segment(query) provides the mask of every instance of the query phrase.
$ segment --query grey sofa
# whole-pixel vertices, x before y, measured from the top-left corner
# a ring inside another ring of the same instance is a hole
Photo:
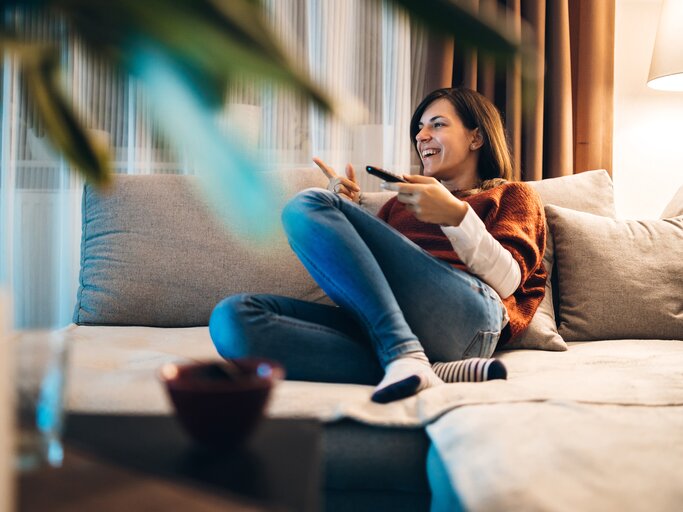
[[[509,409],[522,404],[542,404],[541,413],[529,410],[530,418],[554,421],[557,402],[580,405],[597,414],[599,406],[662,407],[677,420],[683,416],[683,386],[673,386],[660,396],[661,383],[674,376],[666,374],[639,374],[627,390],[617,376],[640,366],[644,354],[683,364],[683,290],[675,259],[683,261],[683,218],[643,228],[649,235],[661,228],[666,232],[654,241],[668,252],[668,262],[644,262],[663,270],[649,282],[666,282],[665,290],[651,300],[645,296],[645,304],[611,306],[604,301],[615,289],[594,288],[592,300],[571,276],[581,273],[581,258],[596,258],[590,242],[577,245],[575,238],[587,237],[582,225],[616,241],[637,237],[634,226],[615,221],[611,182],[604,170],[533,184],[548,207],[546,212],[557,242],[549,244],[545,264],[554,271],[545,300],[528,331],[508,348],[517,349],[497,353],[508,365],[509,381],[449,386],[388,407],[369,403],[370,386],[285,382],[277,387],[267,414],[278,417],[314,417],[324,422],[325,510],[424,510],[462,507],[475,510],[566,510],[592,503],[620,506],[626,498],[617,496],[621,488],[609,479],[575,504],[572,486],[554,487],[538,476],[546,461],[543,457],[505,458],[500,451],[489,453],[498,464],[492,474],[512,467],[521,480],[515,485],[477,485],[487,480],[468,459],[468,443],[453,443],[454,431],[464,440],[481,436],[492,441],[508,435],[511,445],[555,440],[556,429],[529,441],[524,427],[506,429],[506,417],[524,415]],[[119,176],[111,193],[103,194],[87,186],[84,191],[80,286],[73,323],[68,329],[72,347],[68,408],[75,411],[170,413],[170,406],[153,372],[165,362],[217,358],[205,328],[212,308],[222,297],[243,291],[277,293],[318,301],[329,301],[292,254],[280,232],[267,246],[255,246],[235,237],[207,211],[194,192],[192,176]],[[298,190],[326,184],[318,172],[311,168],[272,174],[284,183],[281,202]],[[651,503],[658,510],[675,498],[681,477],[662,488],[659,478],[649,477],[649,486],[664,497]],[[385,193],[366,194],[362,204],[374,212],[390,197]],[[485,425],[472,423],[472,431],[458,430],[497,409],[500,415]],[[537,491],[542,488],[567,499],[551,505]],[[668,217],[681,216],[683,205],[669,205]],[[673,450],[668,463],[683,463],[683,453]],[[640,286],[637,279],[629,279],[628,286]],[[621,228],[634,236],[620,236]],[[596,248],[606,257],[607,248]],[[586,267],[589,276],[597,267]],[[598,272],[610,274],[611,266]]]

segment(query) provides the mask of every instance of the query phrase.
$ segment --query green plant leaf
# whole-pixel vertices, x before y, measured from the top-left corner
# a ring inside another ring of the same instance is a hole
[[[250,154],[237,133],[223,134],[217,127],[214,112],[198,101],[183,71],[176,69],[175,64],[158,53],[157,49],[140,46],[135,63],[137,73],[149,91],[149,101],[161,129],[174,148],[179,148],[192,166],[204,199],[218,217],[226,221],[226,226],[242,238],[254,242],[267,242],[279,227],[278,188],[257,158]]]
[[[53,145],[83,174],[85,178],[98,185],[105,185],[109,181],[110,173],[107,150],[91,139],[79,121],[71,105],[67,100],[58,84],[57,67],[57,56],[54,49],[32,45],[19,45],[15,43],[13,47],[18,53],[23,75],[44,125],[47,136]]]
[[[102,0],[55,0],[53,5],[66,15],[86,41],[117,59],[129,70],[134,70],[135,52],[139,45],[154,46],[179,67],[191,71],[187,76],[194,76],[193,82],[203,97],[211,101],[214,107],[221,106],[227,83],[237,73],[250,75],[256,78],[279,82],[292,87],[301,92],[325,110],[333,108],[331,100],[283,52],[263,19],[259,3],[247,0],[231,0],[227,2],[216,2],[209,0],[118,0],[114,2]]]
[[[509,58],[517,54],[520,49],[521,41],[507,26],[503,17],[475,11],[469,3],[456,0],[391,0],[396,4],[401,6],[414,18],[421,21],[429,28],[454,37],[458,42],[464,46],[475,48],[488,55]]]

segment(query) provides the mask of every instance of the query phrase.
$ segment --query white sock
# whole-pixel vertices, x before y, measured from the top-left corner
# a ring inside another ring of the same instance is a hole
[[[372,396],[373,402],[386,403],[411,396],[424,389],[445,383],[434,373],[428,359],[422,350],[404,355],[389,363],[385,369],[385,376],[377,386]]]

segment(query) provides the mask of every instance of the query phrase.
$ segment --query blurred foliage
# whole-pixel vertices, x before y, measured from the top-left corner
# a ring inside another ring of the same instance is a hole
[[[62,18],[88,46],[109,61],[136,76],[144,72],[136,58],[142,49],[166,62],[169,68],[182,77],[196,104],[215,109],[223,104],[226,88],[237,73],[286,85],[298,91],[325,111],[336,111],[336,105],[281,48],[265,20],[260,2],[256,0],[12,0],[2,2],[3,19],[0,36],[0,44],[19,58],[30,92],[44,122],[47,135],[56,148],[89,180],[97,184],[105,184],[111,174],[105,149],[98,146],[78,120],[57,79],[58,49],[44,45],[24,42],[11,32],[10,13],[23,9],[39,9]],[[454,37],[459,44],[476,48],[483,53],[503,62],[520,53],[522,46],[519,39],[507,28],[504,16],[486,16],[472,10],[469,2],[452,0],[392,0],[412,17],[425,23],[429,28]]]

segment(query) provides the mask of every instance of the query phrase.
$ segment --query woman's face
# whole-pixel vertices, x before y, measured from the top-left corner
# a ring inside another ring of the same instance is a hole
[[[424,175],[433,177],[441,181],[447,186],[451,184],[453,188],[464,189],[473,187],[478,180],[477,173],[478,148],[482,145],[476,129],[470,130],[465,127],[449,100],[442,98],[431,103],[422,114],[419,125],[420,129],[416,136],[416,145],[422,161],[424,170]]]

